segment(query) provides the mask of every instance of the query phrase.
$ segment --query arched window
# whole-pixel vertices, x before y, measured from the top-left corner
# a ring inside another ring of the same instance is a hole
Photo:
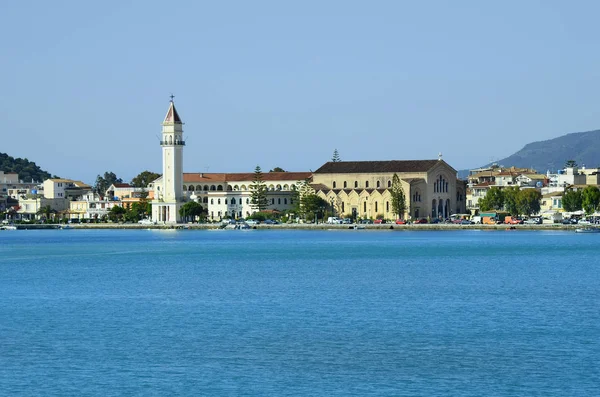
[[[246,199],[246,204],[249,204],[250,200],[249,202],[249,198]]]
[[[389,180],[388,179],[387,186],[389,188],[390,188],[392,184],[393,183]]]
[[[347,188],[347,183],[345,180],[343,183],[343,187],[346,188]]]
[[[389,201],[386,201],[386,212],[389,212]]]
[[[217,187],[217,191],[223,191],[223,186],[222,185],[218,185]]]
[[[369,188],[369,183],[367,180],[365,183],[365,188]]]
[[[363,204],[363,212],[365,212],[366,214],[367,208],[367,203],[366,200]]]
[[[193,192],[194,190],[194,186],[192,185],[190,185],[188,189],[188,190]]]
[[[274,205],[275,201],[275,199],[273,198],[271,198],[271,205]]]
[[[333,189],[337,188],[336,187],[336,183],[337,182],[333,181]]]
[[[232,197],[231,202],[232,205],[236,204],[236,201],[234,197],[233,199]]]
[[[358,181],[355,181],[354,184],[354,188],[358,188]]]
[[[281,203],[281,198],[278,198],[278,205],[282,204]]]
[[[228,204],[228,200],[229,199],[225,198],[224,203],[226,206]]]
[[[227,187],[227,191],[233,191],[233,190],[232,186],[228,185]]]
[[[203,203],[206,203],[207,205],[208,201],[208,197],[204,197],[203,199]]]
[[[379,211],[378,210],[378,203],[379,202],[375,201],[375,212]]]
[[[185,185],[183,185],[183,191],[187,191],[187,186]]]
[[[288,198],[284,198],[284,204],[287,205],[288,204],[287,199]]]
[[[212,206],[214,203],[214,199],[211,198],[210,203]]]
[[[201,191],[202,189],[200,185],[197,185],[195,189],[197,191]]]
[[[209,186],[208,185],[204,185],[204,189],[202,190],[207,191],[209,190]]]
[[[219,198],[217,202],[217,204],[219,204],[220,206],[221,202],[221,199]]]
[[[377,186],[376,184],[377,188],[380,188],[380,181],[377,181]]]
[[[211,185],[210,191],[211,190],[212,191],[216,191],[216,186],[215,185]]]

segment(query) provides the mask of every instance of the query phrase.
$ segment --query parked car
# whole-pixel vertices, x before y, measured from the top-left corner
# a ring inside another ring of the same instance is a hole
[[[416,224],[427,224],[428,222],[426,218],[420,218],[422,219],[418,219],[413,222]]]
[[[342,222],[344,224],[351,224],[353,223],[351,218],[344,218]]]
[[[471,221],[466,219],[462,219],[460,222],[461,225],[471,225],[475,223]]]
[[[332,224],[341,224],[343,220],[337,217],[328,217],[327,222],[325,223]]]
[[[259,221],[255,219],[247,219],[246,222],[246,224],[251,225],[256,225],[260,224],[260,221]]]
[[[157,223],[155,222],[150,219],[145,218],[147,219],[143,219],[139,221],[138,220],[138,224],[145,225],[153,225]]]
[[[394,222],[397,224],[406,224],[407,222],[405,220],[401,219],[398,219]]]
[[[386,222],[385,220],[381,219],[376,219],[375,221],[374,219],[374,224],[385,224]]]
[[[577,224],[578,222],[577,218],[565,218],[562,220],[562,224],[569,225],[573,224]]]
[[[274,225],[279,224],[279,222],[275,220],[269,219],[268,219],[263,222],[263,223],[269,225]]]
[[[533,217],[524,221],[525,224],[542,224],[542,219],[538,217]]]
[[[362,224],[373,224],[373,221],[369,219],[364,219],[359,222]]]

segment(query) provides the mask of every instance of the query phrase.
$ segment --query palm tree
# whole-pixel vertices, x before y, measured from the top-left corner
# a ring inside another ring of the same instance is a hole
[[[36,215],[43,215],[46,220],[48,220],[52,217],[53,218],[57,211],[53,209],[52,209],[50,205],[47,205],[42,207],[37,211]]]

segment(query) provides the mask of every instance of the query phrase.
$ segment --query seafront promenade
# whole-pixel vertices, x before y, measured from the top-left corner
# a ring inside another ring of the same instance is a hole
[[[272,225],[264,224],[254,225],[245,230],[345,230],[409,230],[413,231],[454,230],[556,230],[575,230],[577,225],[550,224],[532,225],[506,225],[502,224],[494,225],[475,224],[471,225],[447,224],[410,224],[406,225],[390,224],[368,224],[364,225],[344,224],[329,224],[325,223],[313,224],[305,224],[293,223]],[[21,224],[15,225],[18,230],[34,230],[57,229],[82,230],[103,229],[124,229],[129,230],[142,229],[149,229],[166,230],[170,229],[193,230],[213,230],[224,229],[222,224],[217,223],[171,224],[144,225],[136,224],[103,223],[97,224],[75,224],[67,226],[56,224]]]

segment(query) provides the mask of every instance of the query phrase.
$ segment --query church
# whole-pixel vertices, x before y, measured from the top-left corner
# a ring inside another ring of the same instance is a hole
[[[263,180],[267,188],[268,210],[281,212],[294,208],[294,192],[307,181],[314,192],[325,200],[336,215],[343,217],[370,219],[379,218],[393,220],[397,216],[392,210],[391,187],[394,173],[400,178],[406,199],[406,213],[399,216],[404,219],[429,218],[447,218],[453,214],[466,212],[466,183],[457,178],[457,171],[444,161],[440,155],[436,160],[348,161],[327,162],[314,172],[263,172]],[[180,208],[191,199],[203,205],[209,220],[218,221],[224,218],[246,218],[256,211],[251,206],[251,186],[253,182],[254,173],[183,173],[183,166],[183,123],[171,98],[168,110],[163,122],[160,144],[162,151],[162,176],[147,187],[155,193],[152,203],[152,219],[160,223],[177,223],[181,221]]]

